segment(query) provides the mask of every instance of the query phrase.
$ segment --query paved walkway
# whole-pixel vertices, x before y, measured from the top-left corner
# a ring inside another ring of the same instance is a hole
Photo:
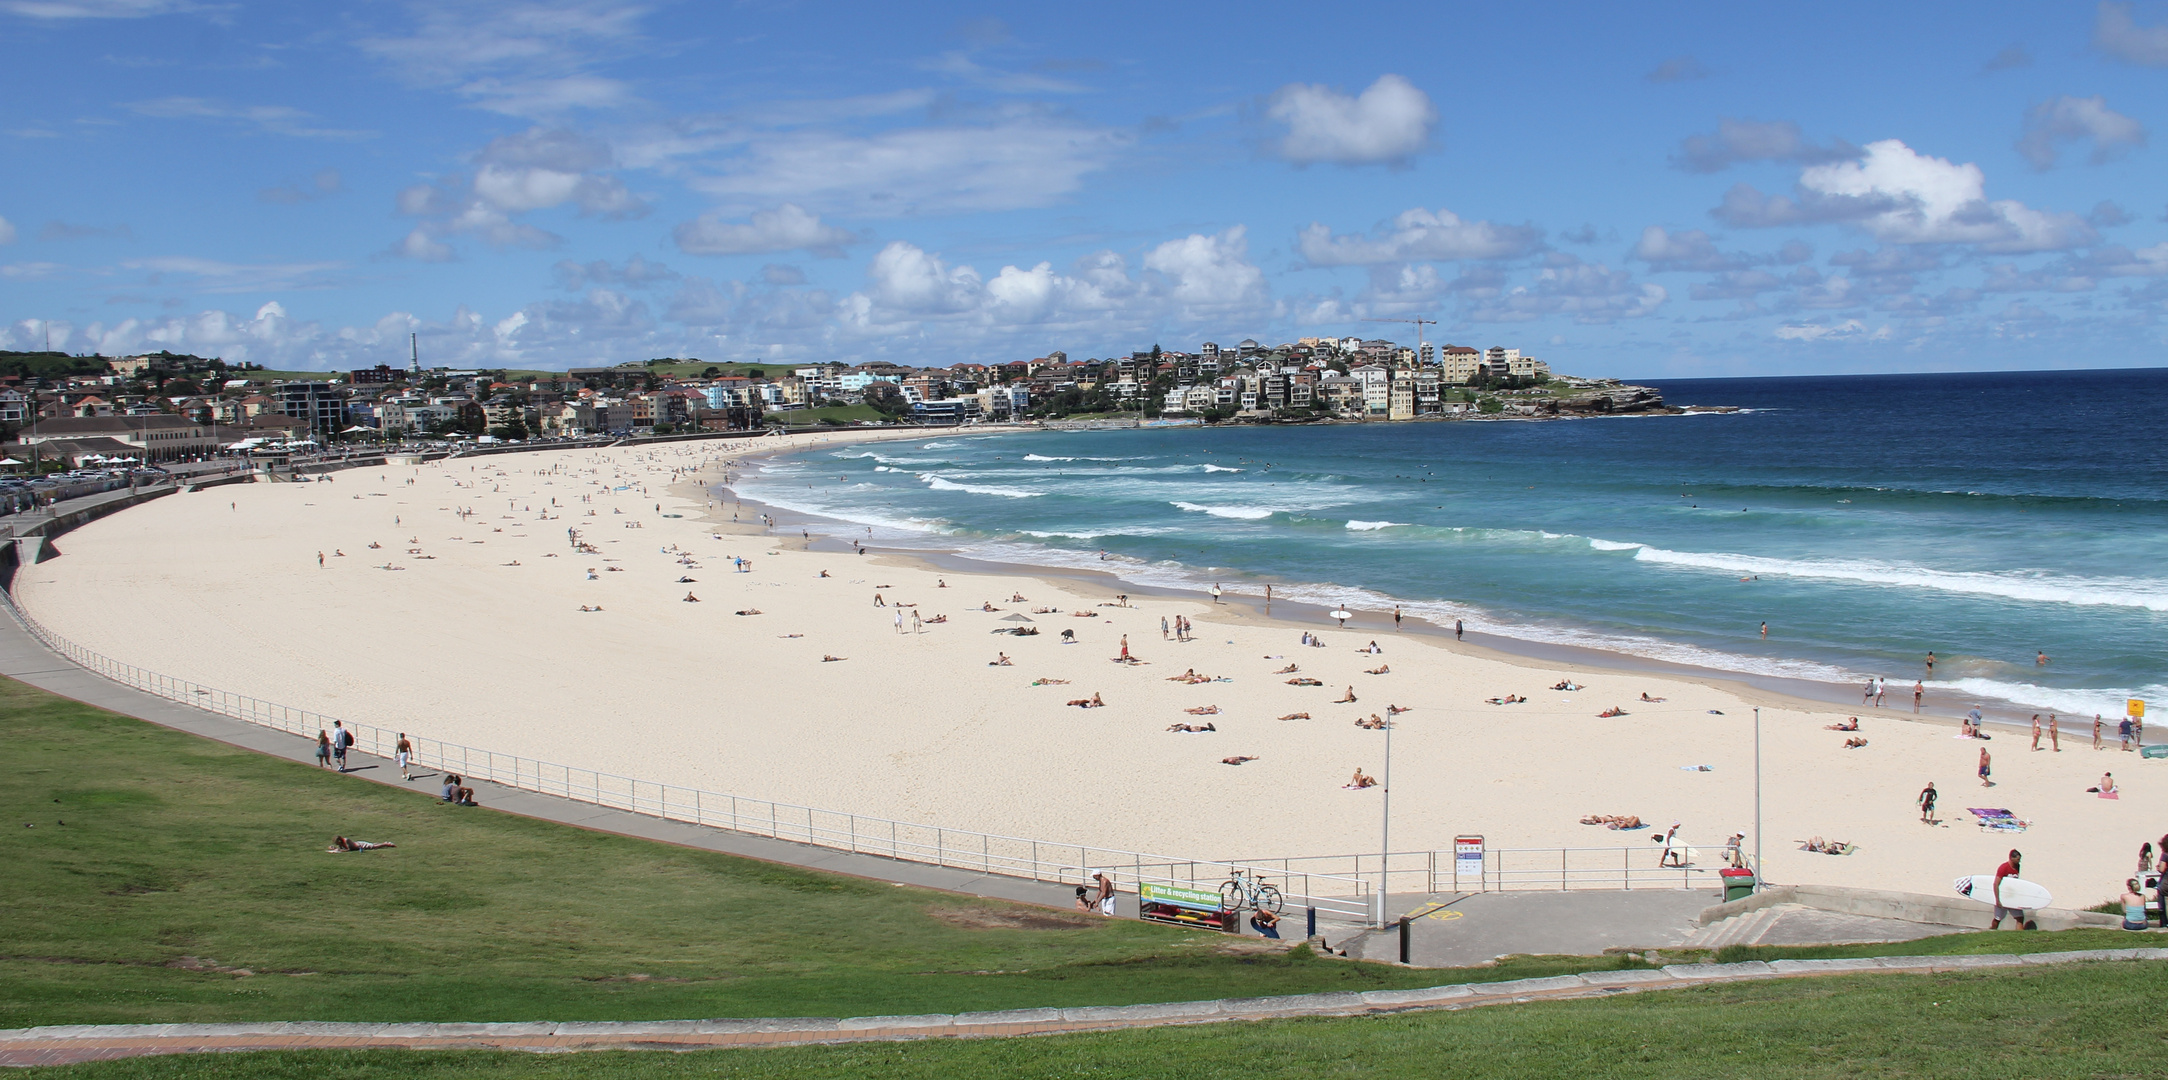
[[[1397,991],[1347,992],[1127,1006],[908,1016],[562,1023],[402,1024],[287,1023],[64,1026],[0,1031],[0,1066],[54,1065],[148,1055],[280,1049],[409,1049],[562,1052],[586,1050],[686,1050],[947,1038],[981,1038],[1130,1029],[1201,1023],[1329,1016],[1346,1017],[1578,998],[1746,981],[1891,972],[1929,973],[2086,962],[2168,961],[2168,949],[2134,948],[2024,955],[1900,957],[1682,965]]]

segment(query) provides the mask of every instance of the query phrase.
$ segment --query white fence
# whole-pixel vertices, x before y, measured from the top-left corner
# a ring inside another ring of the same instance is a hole
[[[1631,846],[1571,848],[1485,848],[1480,864],[1462,861],[1451,851],[1421,851],[1239,860],[1242,864],[1281,874],[1327,874],[1376,882],[1389,878],[1387,893],[1422,894],[1532,890],[1609,889],[1714,889],[1721,886],[1719,871],[1729,866],[1721,846],[1690,850],[1683,837],[1673,848],[1684,865],[1665,865],[1665,846],[1654,841]]]
[[[1215,890],[1239,869],[1275,883],[1290,904],[1317,908],[1321,915],[1365,919],[1371,917],[1370,882],[1355,877],[1295,868],[1290,860],[1248,864],[1178,858],[1086,845],[1053,842],[913,823],[750,798],[610,774],[426,738],[410,737],[418,765],[467,778],[674,821],[850,852],[1044,882],[1088,885],[1094,871],[1106,871],[1127,892],[1144,882]],[[35,638],[73,662],[113,682],[202,710],[312,739],[333,727],[334,717],[212,688],[113,660],[53,633],[14,604],[12,596],[0,591],[7,608]],[[388,760],[393,754],[398,733],[366,724],[345,723],[359,751]]]

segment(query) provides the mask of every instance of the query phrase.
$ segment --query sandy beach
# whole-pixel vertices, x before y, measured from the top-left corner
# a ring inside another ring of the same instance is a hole
[[[1344,789],[1354,771],[1383,773],[1385,733],[1355,723],[1393,715],[1393,848],[1450,849],[1455,834],[1483,834],[1492,848],[1643,847],[1675,820],[1709,866],[1728,834],[1753,831],[1753,707],[1763,707],[1765,868],[1770,879],[1944,894],[1958,875],[1991,872],[2011,846],[2065,907],[2112,897],[2168,808],[2157,762],[2091,745],[2091,721],[2066,718],[2059,753],[2004,728],[1989,743],[1960,739],[1948,721],[1910,719],[1909,687],[1861,715],[1860,748],[1827,727],[1855,713],[1717,682],[1564,667],[1457,646],[1447,637],[1394,633],[1389,613],[1362,612],[1347,626],[1190,598],[1140,597],[1114,607],[1118,586],[1018,572],[956,572],[901,555],[810,549],[795,529],[768,534],[745,508],[707,498],[733,459],[856,436],[840,432],[760,441],[535,452],[339,472],[331,483],[237,485],[158,499],[60,537],[60,556],[19,574],[18,602],[55,631],[93,650],[171,675],[355,721],[609,772],[873,816],[1198,858],[1266,858],[1378,850],[1380,791]],[[1977,829],[1964,807],[2005,807],[2035,824],[2021,835]],[[1637,815],[1653,829],[1624,833],[1578,823],[1585,814]],[[1930,779],[1941,790],[1940,826],[1922,825],[1913,800]],[[1815,835],[1858,845],[1844,857],[1798,850]],[[2085,791],[2111,769],[2125,791],[2112,801]],[[1166,640],[1160,627],[1180,617],[1195,622],[1193,641]],[[1994,754],[1994,788],[1974,776],[1981,747]],[[1039,635],[995,635],[1019,614]],[[1103,709],[1065,705],[1099,694]],[[1191,670],[1215,682],[1169,681]]]

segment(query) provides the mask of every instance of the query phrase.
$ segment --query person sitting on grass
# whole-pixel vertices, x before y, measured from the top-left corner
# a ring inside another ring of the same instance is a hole
[[[2142,892],[2137,878],[2126,880],[2126,888],[2120,899],[2123,911],[2121,928],[2127,931],[2144,931],[2150,928],[2146,909],[2147,901]]]

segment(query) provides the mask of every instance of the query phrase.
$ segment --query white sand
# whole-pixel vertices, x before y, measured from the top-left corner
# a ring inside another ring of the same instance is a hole
[[[1299,627],[1200,600],[1140,599],[1134,609],[1098,607],[1116,591],[1031,577],[946,573],[902,557],[802,551],[800,541],[709,522],[698,484],[667,492],[672,470],[710,463],[701,484],[721,479],[719,458],[756,447],[697,442],[652,448],[554,451],[338,473],[334,483],[237,485],[163,498],[64,535],[61,557],[22,571],[18,600],[55,631],[97,651],[167,674],[359,722],[619,774],[880,817],[1197,858],[1258,858],[1377,850],[1381,792],[1342,789],[1354,768],[1381,773],[1385,735],[1352,722],[1403,704],[1394,735],[1394,848],[1449,849],[1456,833],[1484,834],[1491,847],[1653,847],[1650,836],[1576,824],[1584,813],[1636,814],[1660,830],[1676,819],[1710,866],[1725,835],[1752,831],[1752,705],[1764,705],[1766,859],[1770,879],[1945,893],[1958,875],[1991,872],[2012,845],[2027,851],[2026,874],[2075,907],[2113,896],[2168,807],[2163,763],[2090,747],[2090,721],[2066,727],[2063,753],[2033,752],[2015,731],[1982,745],[1893,709],[1868,710],[1858,751],[1824,727],[1845,714],[1730,687],[1481,656],[1435,637],[1391,634],[1389,617],[1366,612],[1346,631],[1320,626],[1329,648],[1301,648]],[[2037,824],[2023,835],[1979,831],[1965,806],[2007,807]],[[877,584],[886,597],[951,621],[898,635],[890,608],[872,606]],[[1920,825],[1912,800],[1930,778],[1942,791],[1943,828]],[[1036,607],[1039,637],[992,636],[1003,615]],[[1810,834],[1858,843],[1844,858],[1797,851]],[[1162,642],[1160,620],[1194,618],[1198,641]],[[1997,786],[1984,791],[1973,775],[1980,746],[1994,751]],[[2114,802],[2084,792],[2109,768],[2128,789]],[[1325,687],[1294,687],[1272,672],[1292,661]],[[1165,681],[1188,668],[1234,681],[1197,686]],[[1110,663],[1123,633],[1145,667]],[[593,557],[569,549],[568,525],[604,550]],[[1167,733],[1175,722],[1217,724],[1214,734]],[[698,555],[698,570],[661,551],[673,543]],[[1532,699],[1509,707],[1481,703],[1510,692]],[[1578,694],[1544,690],[1565,678],[1588,686]],[[1064,707],[1098,691],[1107,708]],[[729,556],[751,558],[751,573],[732,573]],[[1352,684],[1358,703],[1332,703]],[[1384,656],[1356,651],[1374,637]]]

